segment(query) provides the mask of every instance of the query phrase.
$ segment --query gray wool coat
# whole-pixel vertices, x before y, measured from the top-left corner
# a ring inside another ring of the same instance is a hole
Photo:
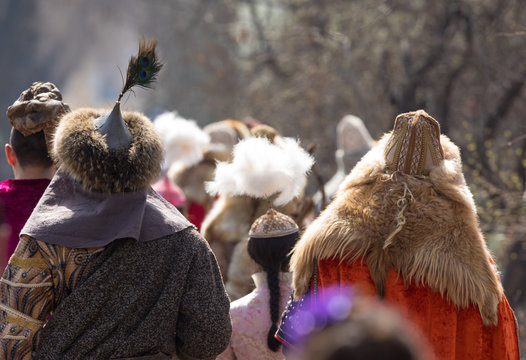
[[[229,342],[231,331],[229,312],[229,301],[224,289],[216,260],[207,243],[192,227],[156,240],[141,242],[130,239],[117,240],[108,245],[97,255],[82,282],[58,305],[49,321],[41,331],[39,348],[32,358],[40,360],[63,359],[213,359],[225,349]]]

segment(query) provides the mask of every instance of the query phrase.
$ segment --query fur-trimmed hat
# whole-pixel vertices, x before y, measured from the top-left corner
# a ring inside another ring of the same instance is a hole
[[[215,181],[206,183],[208,190],[215,194],[219,194],[219,198],[205,218],[202,227],[202,233],[209,242],[237,242],[245,237],[254,221],[268,210],[268,201],[273,201],[276,210],[291,216],[296,210],[306,182],[305,174],[313,164],[313,160],[293,139],[281,137],[275,129],[266,125],[259,125],[251,129],[252,136],[238,143],[234,148],[234,159],[230,164],[224,160],[216,170]],[[282,198],[280,202],[281,206],[275,201],[278,197]],[[294,191],[285,190],[286,184]],[[236,182],[233,187],[231,181]]]
[[[106,136],[99,133],[96,129],[94,121],[108,111],[84,108],[76,110],[66,115],[59,124],[55,136],[52,155],[63,171],[82,183],[86,189],[99,192],[112,193],[118,193],[136,191],[147,187],[156,180],[160,173],[163,154],[163,149],[161,141],[150,120],[142,114],[137,112],[123,112],[122,117],[131,135],[131,143],[127,149],[112,149],[106,142]]]
[[[150,88],[162,66],[157,57],[155,50],[157,44],[155,40],[147,42],[143,39],[139,44],[138,55],[130,57],[125,82],[115,105],[111,111],[91,109],[80,109],[69,114],[63,118],[56,132],[52,152],[52,156],[64,172],[80,182],[86,190],[107,193],[117,193],[132,192],[147,188],[160,174],[163,149],[159,136],[148,118],[137,112],[120,112],[120,101],[125,93],[135,86]]]
[[[306,176],[314,162],[313,158],[301,147],[295,139],[289,138],[283,138],[275,139],[275,143],[271,143],[266,137],[253,137],[240,141],[234,148],[234,157],[231,163],[219,162],[216,168],[214,181],[207,183],[207,190],[211,195],[227,194],[231,196],[247,195],[258,199],[269,199],[274,195],[278,196],[272,200],[275,205],[285,205],[301,193],[305,186]]]

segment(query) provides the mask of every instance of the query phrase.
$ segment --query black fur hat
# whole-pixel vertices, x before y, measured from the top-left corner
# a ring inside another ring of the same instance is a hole
[[[142,114],[137,112],[123,112],[122,117],[132,137],[129,147],[117,149],[110,147],[106,142],[106,135],[102,135],[96,128],[95,120],[108,112],[107,110],[87,109],[78,109],[63,117],[56,131],[51,155],[64,172],[80,182],[87,190],[108,193],[117,193],[137,191],[148,187],[160,174],[163,155],[163,149],[161,141],[150,120]]]

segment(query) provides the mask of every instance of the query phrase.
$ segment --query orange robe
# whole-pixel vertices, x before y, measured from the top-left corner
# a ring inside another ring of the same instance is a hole
[[[472,305],[467,308],[460,309],[436,292],[423,285],[414,283],[404,286],[403,278],[391,269],[386,280],[384,301],[397,307],[406,316],[416,324],[427,338],[435,355],[437,360],[482,360],[519,359],[518,336],[517,326],[514,314],[504,294],[498,306],[498,326],[483,326],[478,307]],[[339,265],[339,260],[321,260],[318,267],[318,287],[320,294],[323,294],[323,289],[333,284],[352,284],[359,289],[362,294],[377,296],[376,289],[366,264],[359,261],[349,264]]]

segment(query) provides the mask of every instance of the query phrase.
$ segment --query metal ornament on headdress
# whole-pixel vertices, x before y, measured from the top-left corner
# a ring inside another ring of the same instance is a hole
[[[254,238],[275,238],[293,234],[298,232],[299,228],[292,218],[271,208],[266,213],[255,220],[250,229],[249,233],[249,237]]]
[[[386,162],[386,166],[393,171],[398,171],[410,175],[429,175],[431,169],[439,164],[444,158],[442,147],[440,143],[440,128],[438,122],[423,110],[414,111],[398,115],[396,119],[393,131],[386,145],[384,154]]]
[[[132,137],[131,133],[127,128],[120,112],[120,102],[117,102],[111,112],[104,115],[94,120],[96,130],[102,135],[106,135],[106,142],[109,147],[113,149],[121,149],[129,147]]]
[[[143,38],[139,45],[139,50],[137,56],[132,56],[129,61],[125,83],[116,103],[112,111],[94,120],[95,128],[101,135],[106,135],[106,142],[109,148],[117,150],[128,148],[132,140],[132,136],[123,119],[120,110],[120,101],[125,93],[130,90],[133,86],[138,86],[146,88],[150,88],[162,66],[158,60],[155,52],[155,48],[157,44],[156,40],[149,41],[147,44]]]

